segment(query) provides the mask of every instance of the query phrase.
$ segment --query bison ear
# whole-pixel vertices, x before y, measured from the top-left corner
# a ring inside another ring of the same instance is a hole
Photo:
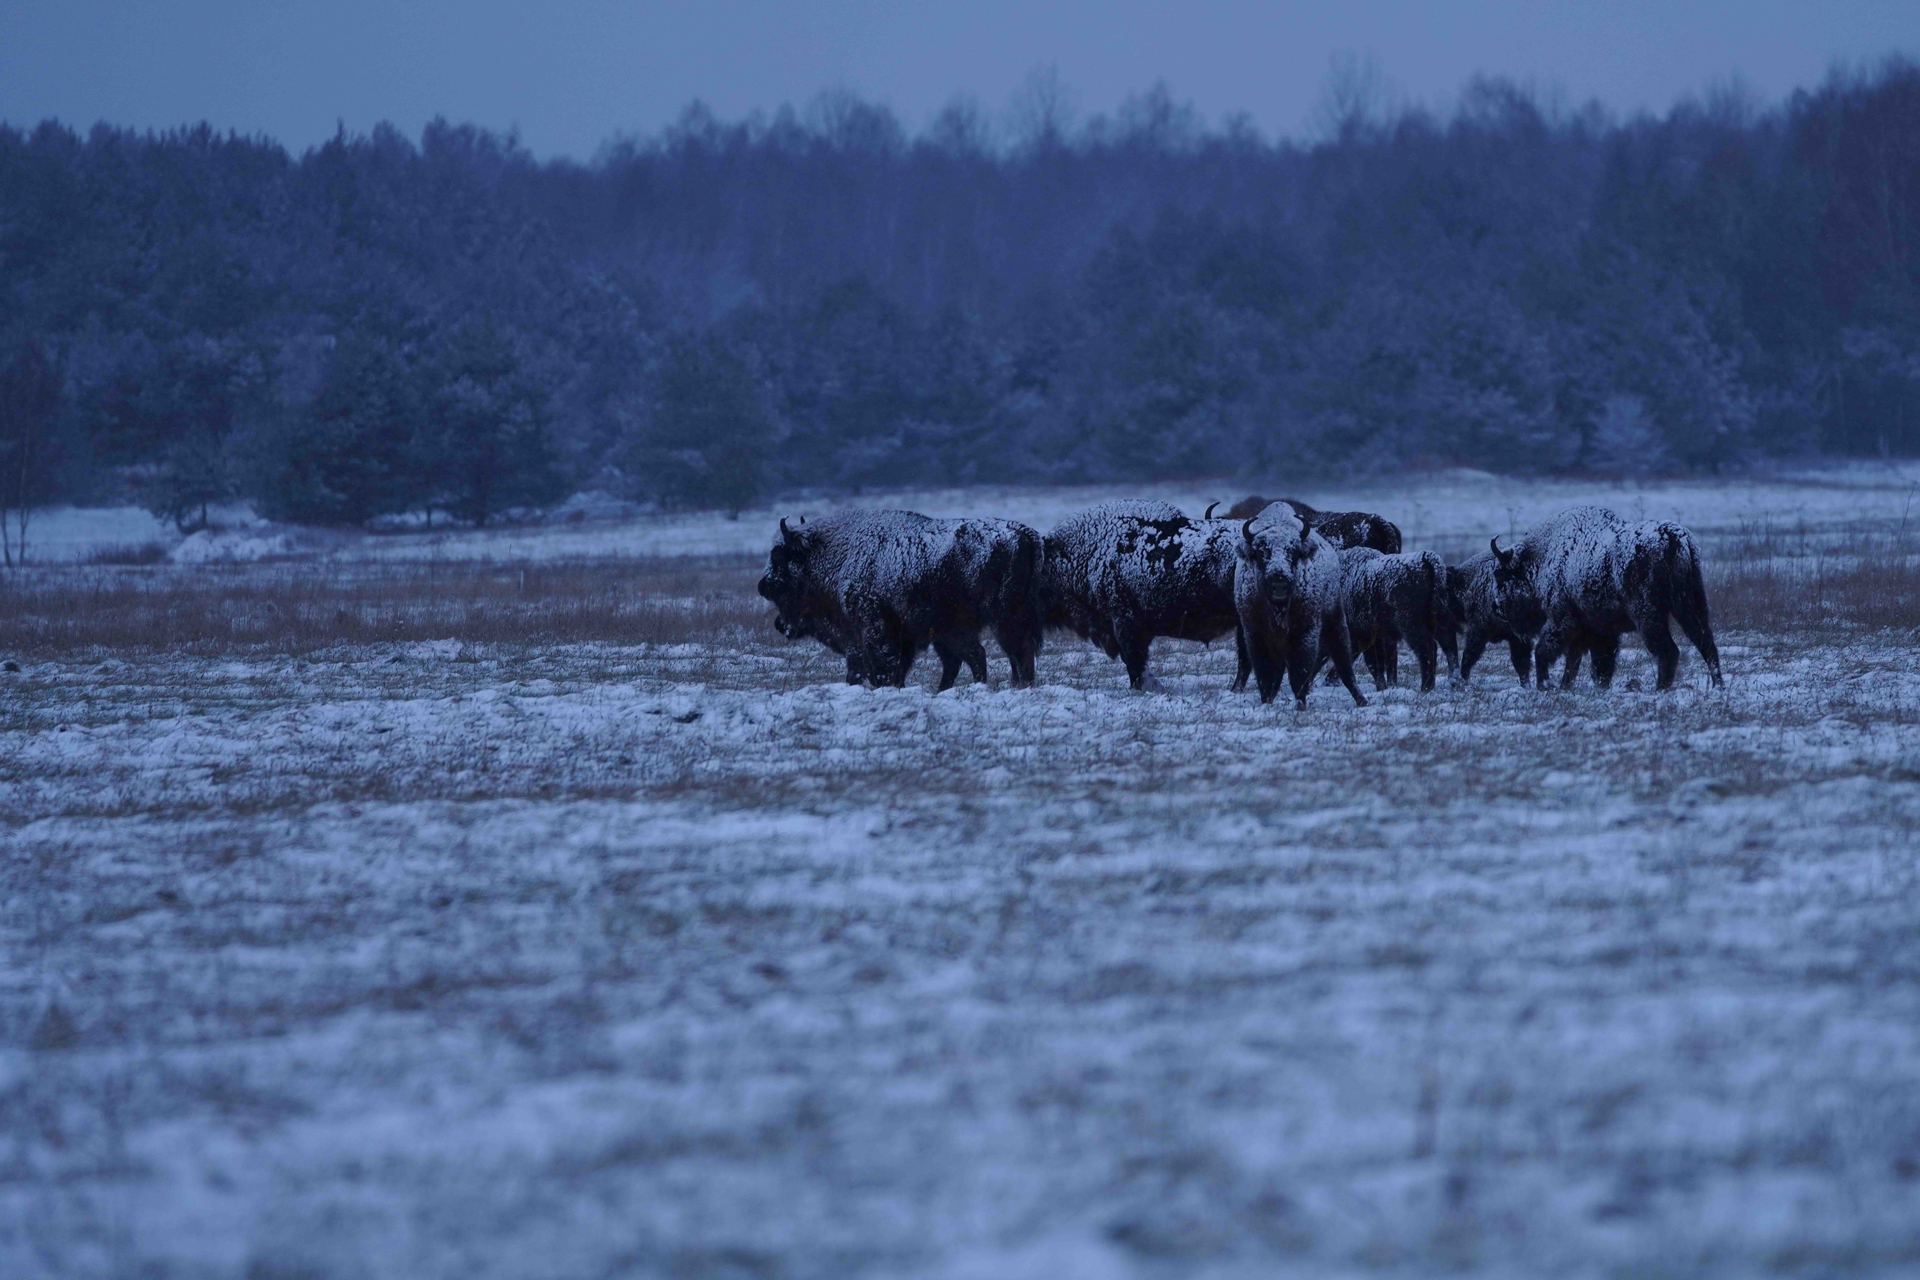
[[[1220,504],[1217,500],[1207,507],[1203,515],[1203,519],[1213,519],[1213,512]]]

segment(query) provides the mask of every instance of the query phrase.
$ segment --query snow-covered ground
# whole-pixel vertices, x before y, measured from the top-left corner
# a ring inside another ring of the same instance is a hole
[[[926,663],[905,691],[846,689],[833,655],[761,634],[672,645],[365,644],[313,652],[23,654],[0,682],[0,1027],[0,1276],[1149,1276],[1477,1270],[1516,1275],[1907,1273],[1920,1261],[1920,648],[1911,632],[1722,632],[1727,688],[1710,694],[1690,652],[1675,693],[1652,695],[1650,661],[1630,646],[1613,691],[1533,692],[1492,652],[1469,689],[1390,690],[1365,708],[1318,688],[1304,712],[1227,693],[1232,647],[1156,646],[1162,694],[1129,694],[1119,667],[1080,644],[1050,644],[1033,691],[967,684],[935,697]],[[313,553],[523,557],[729,549],[735,525],[691,519],[382,538]],[[1731,529],[1757,510],[1823,527],[1894,528],[1905,489],[1825,482],[1771,492],[1652,486],[1611,506]],[[1424,537],[1448,535],[1470,515],[1430,484],[1366,496]],[[1041,524],[1091,495],[1004,492],[915,505],[1010,514]],[[1515,523],[1593,493],[1514,491]],[[764,512],[736,526],[743,545],[765,545]]]

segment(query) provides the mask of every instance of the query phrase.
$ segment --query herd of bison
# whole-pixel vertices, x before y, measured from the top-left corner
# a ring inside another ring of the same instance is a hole
[[[982,633],[990,630],[1009,662],[1015,687],[1031,685],[1046,632],[1069,630],[1123,661],[1133,689],[1147,688],[1149,647],[1160,636],[1208,643],[1233,633],[1238,658],[1235,691],[1253,675],[1263,702],[1272,701],[1285,679],[1301,705],[1326,664],[1360,706],[1352,658],[1361,655],[1378,690],[1396,682],[1398,650],[1404,641],[1419,663],[1421,690],[1432,690],[1442,652],[1450,675],[1466,681],[1489,642],[1506,641],[1517,674],[1546,686],[1552,665],[1564,658],[1563,687],[1590,653],[1595,683],[1611,684],[1622,634],[1637,631],[1657,663],[1657,688],[1671,687],[1680,655],[1667,623],[1670,616],[1700,653],[1716,686],[1722,681],[1695,539],[1684,527],[1660,521],[1628,522],[1599,507],[1573,507],[1506,546],[1495,536],[1488,550],[1454,566],[1433,552],[1401,553],[1401,532],[1390,520],[1365,512],[1321,512],[1296,501],[1249,497],[1214,519],[1215,504],[1198,520],[1161,501],[1114,501],[1070,515],[1045,536],[1016,521],[985,518],[946,520],[903,511],[850,511],[808,522],[783,519],[758,590],[778,610],[774,626],[789,639],[812,637],[845,657],[848,683],[902,686],[918,653],[931,645],[943,665],[939,689],[951,688],[963,663],[978,681],[987,678]]]

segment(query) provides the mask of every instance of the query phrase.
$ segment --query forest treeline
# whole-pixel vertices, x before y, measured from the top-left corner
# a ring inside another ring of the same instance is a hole
[[[1335,94],[1315,142],[1271,141],[1239,121],[1210,129],[1161,88],[1082,125],[1042,93],[1010,137],[962,102],[913,134],[883,107],[844,94],[732,124],[696,106],[658,135],[614,141],[591,162],[537,162],[510,137],[437,121],[416,142],[385,126],[292,155],[270,140],[214,133],[0,128],[0,506],[138,495],[190,528],[206,504],[238,494],[279,518],[343,524],[417,512],[477,522],[589,486],[666,504],[739,506],[771,489],[935,482],[1119,480],[1207,473],[1266,478],[1458,464],[1516,472],[1712,470],[1777,455],[1920,453],[1920,66],[1896,58],[1764,107],[1729,91],[1642,118],[1549,107],[1514,83],[1476,80],[1449,114],[1374,108],[1364,93]]]

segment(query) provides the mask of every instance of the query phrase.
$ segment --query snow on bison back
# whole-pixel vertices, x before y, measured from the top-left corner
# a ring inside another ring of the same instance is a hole
[[[1170,503],[1125,500],[1105,503],[1064,518],[1046,537],[1046,593],[1048,626],[1074,632],[1125,663],[1131,688],[1143,689],[1151,641],[1161,637],[1209,642],[1237,629],[1238,619],[1233,596],[1236,526],[1225,520],[1192,520]]]
[[[1595,683],[1607,688],[1615,671],[1620,635],[1637,631],[1657,664],[1656,689],[1672,687],[1680,652],[1669,631],[1668,618],[1678,623],[1706,664],[1714,687],[1723,684],[1696,543],[1690,532],[1678,524],[1651,520],[1630,524],[1605,508],[1586,506],[1569,509],[1531,531],[1516,550],[1498,553],[1504,568],[1517,577],[1537,600],[1546,617],[1534,654],[1538,684],[1545,688],[1552,663],[1566,656],[1562,687],[1572,684],[1583,655],[1591,650]]]
[[[810,634],[847,656],[849,679],[862,678],[873,684],[902,686],[918,652],[931,644],[943,659],[942,691],[951,686],[961,659],[973,665],[982,628],[990,627],[1009,660],[1015,686],[1031,685],[1041,634],[1040,578],[1043,543],[1036,531],[1017,522],[987,519],[941,520],[906,511],[872,510],[840,513],[794,527],[783,519],[758,591],[776,607],[778,628],[793,639]]]

